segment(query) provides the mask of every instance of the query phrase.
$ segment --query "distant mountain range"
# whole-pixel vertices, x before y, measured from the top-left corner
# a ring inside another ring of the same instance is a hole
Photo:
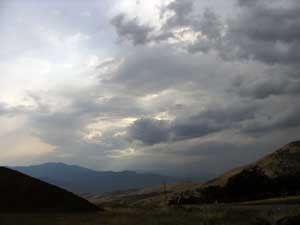
[[[79,197],[67,191],[34,178],[28,176],[21,173],[4,167],[0,167],[0,212],[87,212],[98,211],[97,207],[86,200]]]
[[[156,174],[144,173],[140,173],[129,171],[118,172],[102,171],[97,171],[74,165],[69,165],[61,163],[47,163],[45,164],[23,167],[13,167],[12,169],[19,171],[23,173],[68,190],[78,194],[99,194],[109,192],[122,191],[132,189],[138,189],[160,185],[165,182],[169,184],[175,183],[182,180],[179,178],[164,176]]]

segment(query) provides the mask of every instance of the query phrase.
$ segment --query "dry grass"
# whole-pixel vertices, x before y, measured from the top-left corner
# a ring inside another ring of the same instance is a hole
[[[108,209],[104,212],[92,214],[0,214],[0,224],[3,225],[261,225],[266,224],[266,222],[272,225],[278,220],[287,216],[300,215],[300,207],[296,206],[245,206],[223,205],[208,205],[206,206],[187,206],[180,208],[160,208],[152,209],[130,208],[118,208]]]
[[[273,198],[261,200],[245,202],[239,204],[243,205],[283,205],[296,204],[300,204],[300,196],[289,196],[291,197],[277,198]]]

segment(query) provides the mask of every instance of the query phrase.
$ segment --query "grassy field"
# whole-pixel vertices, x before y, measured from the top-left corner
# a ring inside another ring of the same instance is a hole
[[[261,200],[246,202],[240,204],[247,205],[263,205],[286,204],[286,205],[291,204],[300,204],[300,196],[293,196],[289,197],[279,198],[274,198]]]
[[[266,224],[275,225],[278,220],[284,217],[296,215],[300,215],[300,207],[295,205],[275,206],[243,206],[221,205],[212,205],[208,206],[188,206],[180,208],[139,209],[133,208],[122,208],[106,209],[105,211],[94,214],[0,214],[0,224],[3,225],[268,225]]]

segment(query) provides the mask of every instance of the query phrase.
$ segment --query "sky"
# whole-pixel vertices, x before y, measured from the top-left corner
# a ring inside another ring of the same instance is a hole
[[[79,165],[98,170],[129,170],[155,172],[170,175],[204,177],[213,177],[227,170],[253,161],[289,142],[298,140],[300,131],[300,5],[298,0],[212,0],[208,1],[186,0],[75,0],[71,1],[45,0],[0,0],[0,147],[1,151],[0,164],[12,166],[38,164],[46,162],[62,162]]]

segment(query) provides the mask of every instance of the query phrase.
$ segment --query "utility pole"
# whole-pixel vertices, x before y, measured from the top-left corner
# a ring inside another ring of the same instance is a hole
[[[166,206],[167,204],[167,191],[166,180],[164,180],[163,183],[163,188],[164,202]]]

